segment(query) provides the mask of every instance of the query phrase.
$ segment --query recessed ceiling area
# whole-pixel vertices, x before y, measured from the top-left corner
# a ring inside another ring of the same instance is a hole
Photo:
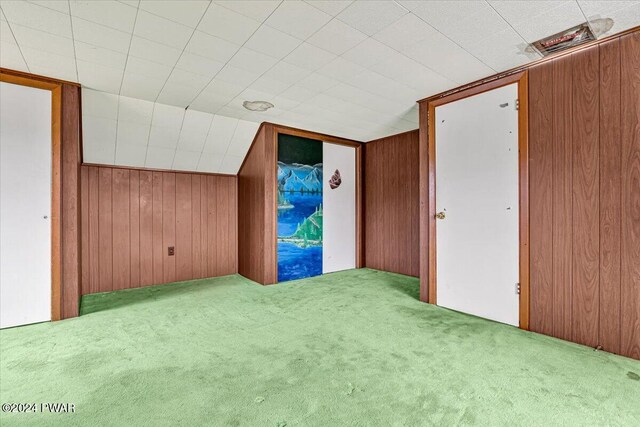
[[[524,51],[529,43],[581,23],[604,17],[615,20],[610,35],[640,24],[640,1],[287,1],[73,1],[0,1],[0,66],[82,83],[84,108],[84,161],[235,173],[253,137],[248,129],[266,121],[364,141],[418,128],[416,100],[539,58],[539,54]],[[242,103],[257,100],[273,103],[274,107],[262,112],[247,111]],[[155,128],[173,128],[171,142],[156,140]],[[131,105],[137,104],[144,113],[128,117]],[[227,143],[225,153],[207,151],[212,144],[219,151]],[[175,136],[179,114],[184,121]],[[227,140],[213,143],[219,132]],[[211,126],[207,134],[201,135],[207,122]],[[197,143],[188,142],[197,132]]]

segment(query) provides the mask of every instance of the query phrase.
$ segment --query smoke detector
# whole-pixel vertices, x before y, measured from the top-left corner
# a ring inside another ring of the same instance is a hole
[[[244,108],[251,111],[262,112],[266,111],[269,109],[275,107],[272,103],[264,101],[244,101],[243,104]]]
[[[538,52],[543,56],[547,56],[551,54],[571,48],[593,40],[610,30],[613,26],[613,20],[609,18],[599,18],[578,25],[550,36],[531,43],[525,51],[528,52]]]

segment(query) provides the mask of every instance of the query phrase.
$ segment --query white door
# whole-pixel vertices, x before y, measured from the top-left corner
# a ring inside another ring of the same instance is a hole
[[[324,273],[356,268],[356,149],[352,147],[324,142],[323,147],[323,261],[322,268]]]
[[[519,277],[519,210],[518,139],[517,82],[510,85],[440,106],[435,108],[436,174],[436,212],[445,214],[443,219],[436,219],[437,304],[448,308],[516,326],[519,326],[519,296],[517,292]]]
[[[50,91],[0,82],[0,328],[3,328],[51,320],[51,168],[52,135],[51,130],[52,99]]]

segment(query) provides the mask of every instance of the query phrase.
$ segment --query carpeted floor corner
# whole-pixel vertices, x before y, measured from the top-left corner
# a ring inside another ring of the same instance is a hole
[[[264,288],[238,275],[86,296],[82,299],[81,318],[0,330],[0,402],[5,403],[74,403],[75,413],[0,413],[0,425],[118,426],[209,425],[231,426],[520,425],[640,425],[640,362],[418,302],[418,279],[363,268]]]

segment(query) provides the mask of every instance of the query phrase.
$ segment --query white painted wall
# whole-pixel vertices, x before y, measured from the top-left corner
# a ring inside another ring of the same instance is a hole
[[[518,112],[515,107],[517,96],[517,83],[437,107],[435,111],[436,135],[436,212],[445,212],[446,219],[436,220],[437,252],[437,303],[442,306],[512,325],[519,325],[519,297],[516,292],[516,285],[519,280],[518,137]]]
[[[0,328],[51,320],[51,166],[51,91],[10,84],[2,82],[0,88]]]
[[[356,148],[324,142],[323,147],[323,273],[332,272],[355,268],[356,263]],[[331,189],[329,182],[336,169],[340,171],[342,182],[338,188]]]

